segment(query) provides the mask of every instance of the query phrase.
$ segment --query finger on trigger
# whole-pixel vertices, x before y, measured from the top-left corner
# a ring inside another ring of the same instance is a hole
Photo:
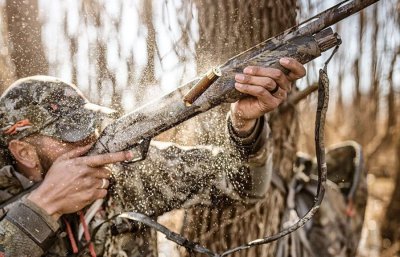
[[[103,154],[99,155],[82,157],[80,158],[80,162],[92,167],[97,167],[105,165],[124,161],[131,160],[133,157],[131,152],[127,151],[122,151],[120,152]]]

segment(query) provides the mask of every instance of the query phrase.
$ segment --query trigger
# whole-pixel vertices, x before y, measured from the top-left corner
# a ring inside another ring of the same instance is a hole
[[[147,156],[148,151],[151,139],[147,138],[139,141],[139,143],[132,148],[126,150],[131,152],[133,157],[131,160],[126,161],[122,162],[125,164],[129,164],[137,162],[144,160]]]

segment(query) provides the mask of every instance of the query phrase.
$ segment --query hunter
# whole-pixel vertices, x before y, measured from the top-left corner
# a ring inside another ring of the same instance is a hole
[[[249,96],[231,105],[231,112],[227,115],[226,148],[211,146],[181,147],[171,143],[152,142],[146,160],[127,166],[119,163],[133,158],[130,152],[121,152],[92,156],[84,156],[96,139],[102,118],[113,115],[113,110],[90,103],[75,86],[52,77],[36,76],[18,80],[7,89],[0,98],[0,127],[3,163],[0,159],[0,256],[156,256],[156,242],[149,241],[151,230],[118,218],[109,219],[123,211],[134,210],[154,217],[175,208],[192,206],[196,204],[215,204],[216,196],[223,196],[227,199],[253,203],[264,196],[268,188],[272,170],[272,144],[268,140],[270,133],[266,114],[274,109],[285,100],[293,82],[305,75],[305,68],[294,59],[282,58],[279,63],[291,72],[287,75],[276,69],[259,67],[248,67],[235,76],[237,90]]]

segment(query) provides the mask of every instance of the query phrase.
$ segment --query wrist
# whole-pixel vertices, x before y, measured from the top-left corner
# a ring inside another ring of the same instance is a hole
[[[245,137],[251,134],[254,129],[257,122],[257,119],[245,119],[239,115],[236,115],[231,112],[231,116],[232,128],[233,128],[235,133],[239,136],[241,136]]]
[[[58,210],[56,202],[51,199],[45,196],[50,194],[44,194],[40,192],[39,188],[30,193],[27,197],[27,199],[35,204],[42,209],[50,216],[55,220],[58,221],[59,219],[62,215],[62,213]]]

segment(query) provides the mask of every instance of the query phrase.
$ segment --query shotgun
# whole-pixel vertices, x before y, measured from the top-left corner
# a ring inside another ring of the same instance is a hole
[[[129,150],[135,154],[132,163],[145,159],[149,144],[152,138],[169,129],[195,116],[221,104],[234,102],[245,96],[234,88],[234,75],[249,65],[278,68],[285,73],[289,72],[277,62],[282,57],[291,57],[304,64],[320,56],[322,52],[326,51],[340,44],[341,40],[338,34],[333,32],[330,26],[380,0],[346,0],[295,26],[233,57],[218,67],[214,67],[204,75],[149,103],[123,116],[107,126],[87,155],[92,155]]]
[[[341,42],[340,38],[330,27],[330,26],[380,0],[346,0],[289,29],[275,37],[269,39],[232,58],[220,66],[211,68],[209,72],[154,101],[118,119],[106,127],[88,154],[91,155],[126,150],[130,150],[134,155],[132,163],[145,159],[151,139],[164,131],[177,125],[195,116],[221,104],[236,101],[245,96],[234,88],[234,75],[250,65],[277,68],[285,73],[289,72],[279,64],[278,60],[282,57],[291,57],[304,64],[320,56],[322,52],[338,46]],[[146,225],[165,235],[170,240],[184,247],[191,253],[196,252],[212,257],[224,257],[249,248],[275,241],[293,232],[301,227],[312,218],[319,208],[324,196],[327,172],[324,143],[324,124],[326,112],[328,105],[329,91],[326,67],[329,58],[325,65],[324,70],[320,70],[320,80],[318,90],[318,99],[315,129],[315,141],[318,169],[318,185],[313,205],[309,211],[295,223],[275,234],[251,241],[220,253],[216,253],[170,230],[146,215],[132,211],[120,214],[119,217],[126,218]]]
[[[154,101],[120,118],[106,127],[88,154],[92,155],[123,150],[131,150],[134,154],[133,163],[145,159],[151,139],[164,131],[177,125],[195,116],[221,104],[236,101],[245,96],[234,88],[234,75],[249,65],[278,68],[285,73],[289,72],[279,64],[278,60],[282,57],[291,57],[304,64],[320,56],[322,52],[338,46],[341,42],[340,37],[328,26],[330,26],[380,0],[346,0],[296,26],[289,29],[277,36],[269,39],[230,59],[222,65],[213,68],[201,77],[190,82]],[[324,69],[320,71],[320,77],[315,132],[315,136],[318,170],[318,185],[313,205],[309,211],[295,223],[275,234],[261,238],[227,250],[222,253],[216,253],[171,231],[146,215],[135,212],[126,212],[119,215],[119,217],[126,218],[149,226],[164,234],[168,239],[186,248],[190,253],[195,252],[204,254],[211,257],[224,257],[245,249],[272,242],[289,234],[301,227],[310,220],[319,208],[324,196],[327,171],[324,143],[324,124],[326,112],[328,105],[329,91],[326,67],[329,57]]]

